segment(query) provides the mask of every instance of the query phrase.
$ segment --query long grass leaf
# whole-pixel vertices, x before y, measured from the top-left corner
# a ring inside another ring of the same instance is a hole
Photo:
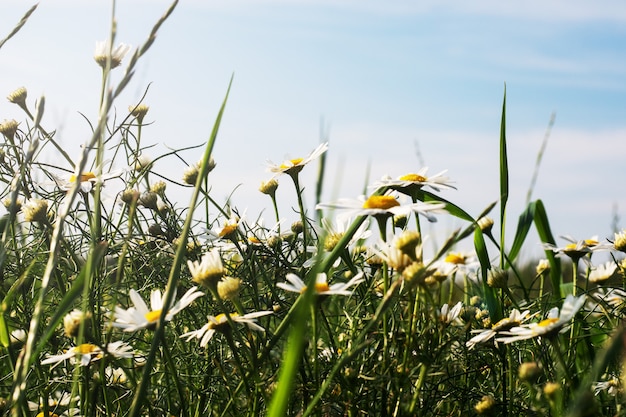
[[[509,193],[509,183],[508,162],[506,140],[506,84],[504,90],[504,95],[503,99],[501,120],[500,137],[500,209],[500,267],[504,269],[504,261],[505,235],[506,209]]]

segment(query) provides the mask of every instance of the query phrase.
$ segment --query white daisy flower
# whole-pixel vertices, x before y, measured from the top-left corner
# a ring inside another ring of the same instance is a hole
[[[131,46],[123,43],[120,43],[116,48],[112,49],[111,46],[110,41],[101,41],[97,42],[94,54],[94,58],[97,63],[104,69],[106,66],[107,59],[110,55],[110,67],[111,69],[115,68],[120,65],[122,60],[126,54],[131,50]]]
[[[227,316],[223,313],[216,316],[208,316],[208,321],[204,326],[197,330],[185,333],[180,336],[188,341],[195,338],[200,340],[200,346],[205,348],[217,330],[218,331],[223,332],[225,327],[230,325]],[[260,311],[241,315],[234,313],[230,313],[231,320],[235,323],[242,323],[252,330],[264,332],[264,328],[257,324],[256,318],[274,313],[271,311]]]
[[[268,160],[268,170],[276,175],[285,173],[291,175],[299,173],[303,168],[307,164],[318,158],[327,151],[328,147],[328,142],[326,142],[321,144],[305,158],[298,158],[286,160],[281,164],[276,164]]]
[[[452,185],[452,181],[448,177],[443,175],[448,171],[446,170],[442,171],[437,174],[430,176],[426,176],[429,167],[424,167],[416,173],[411,173],[401,176],[396,179],[393,179],[389,176],[382,177],[381,180],[373,184],[374,188],[387,187],[398,190],[415,187],[419,188],[428,187],[438,192],[442,189],[457,189]]]
[[[462,302],[459,302],[451,308],[448,304],[444,304],[441,308],[442,309],[438,312],[438,316],[441,322],[445,324],[460,323],[459,318],[458,320],[460,314],[463,307]]]
[[[517,309],[511,311],[510,316],[504,318],[492,325],[492,327],[488,329],[478,330],[473,330],[472,333],[477,333],[476,335],[466,342],[466,346],[471,349],[477,344],[483,343],[493,338],[498,332],[510,330],[511,328],[519,326],[529,315],[531,313],[527,310],[521,313]]]
[[[543,245],[544,249],[552,251],[556,253],[562,253],[574,259],[578,259],[587,254],[598,251],[609,250],[612,248],[612,244],[604,244],[599,242],[597,235],[585,240],[577,240],[568,235],[560,237],[569,242],[569,243],[562,247],[547,243]]]
[[[124,331],[131,332],[147,328],[154,328],[158,322],[163,309],[164,296],[159,289],[152,290],[150,297],[150,309],[146,304],[139,294],[133,288],[129,292],[129,296],[134,306],[127,309],[116,306],[115,311],[115,321],[112,326],[120,328]],[[194,286],[187,291],[172,307],[167,309],[165,320],[170,321],[176,314],[189,305],[196,299],[204,295]]]
[[[80,184],[80,192],[87,193],[91,192],[96,183],[100,180],[103,184],[103,182],[113,178],[119,177],[123,172],[121,169],[107,173],[103,173],[99,179],[95,172],[82,172],[80,176],[75,173],[65,177],[53,177],[56,184],[62,191],[69,191],[78,180]]]
[[[600,283],[606,281],[612,277],[617,270],[617,265],[614,261],[609,261],[605,263],[595,266],[591,271],[588,278],[589,282],[594,283]]]
[[[512,328],[508,331],[502,332],[502,336],[495,339],[506,344],[531,338],[549,336],[558,332],[563,332],[569,327],[569,323],[586,302],[586,296],[582,295],[577,298],[570,294],[566,298],[560,310],[556,307],[552,308],[549,312],[546,319],[536,323],[532,323]]]
[[[316,275],[315,289],[317,295],[337,295],[350,296],[354,290],[349,290],[349,288],[357,285],[364,281],[363,272],[356,275],[346,283],[337,283],[329,285],[327,281],[327,277],[326,273],[320,273]],[[277,286],[286,291],[300,293],[306,291],[307,287],[303,280],[294,274],[290,273],[285,277],[288,282],[278,283]]]
[[[194,282],[202,285],[208,288],[215,288],[218,282],[226,272],[223,265],[221,256],[219,250],[213,249],[203,255],[200,262],[188,260],[187,264]]]
[[[334,209],[345,210],[347,215],[353,216],[380,215],[408,215],[411,213],[419,213],[426,217],[429,221],[433,222],[437,219],[430,213],[441,213],[445,212],[443,203],[429,203],[419,202],[408,204],[401,204],[393,195],[373,195],[368,198],[364,196],[360,196],[356,199],[350,199],[344,198],[332,203],[322,203],[317,205],[315,209]]]
[[[228,239],[236,237],[240,226],[243,222],[245,218],[245,210],[244,213],[241,217],[236,213],[232,213],[231,217],[225,220],[224,221],[221,226],[214,229],[206,230],[206,235],[209,241],[220,239]]]
[[[86,366],[95,361],[99,360],[106,354],[108,354],[118,358],[132,358],[134,354],[131,346],[122,341],[118,341],[107,344],[105,350],[98,346],[90,343],[85,343],[74,347],[61,354],[55,355],[48,355],[45,359],[41,361],[41,365],[55,364],[55,366],[62,362],[69,359],[73,363],[79,362],[81,366]]]
[[[353,219],[349,217],[338,217],[333,224],[333,222],[327,218],[322,218],[321,222],[324,231],[320,234],[325,234],[324,250],[332,251],[336,245],[345,234],[353,223]],[[364,240],[370,237],[372,233],[369,229],[369,221],[364,221],[355,232],[348,243],[349,246],[354,244],[360,240]]]

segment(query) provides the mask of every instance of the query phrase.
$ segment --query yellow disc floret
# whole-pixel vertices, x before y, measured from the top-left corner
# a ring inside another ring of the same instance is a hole
[[[363,208],[368,209],[382,209],[384,210],[399,206],[399,202],[393,196],[385,195],[375,195],[368,198],[363,204]]]

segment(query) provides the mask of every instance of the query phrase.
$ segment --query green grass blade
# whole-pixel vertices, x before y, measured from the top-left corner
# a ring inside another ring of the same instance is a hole
[[[481,228],[476,228],[474,234],[474,240],[475,250],[481,266],[481,274],[484,294],[490,315],[491,320],[494,324],[502,318],[502,310],[500,305],[497,300],[495,291],[487,283],[488,272],[491,267],[488,253]]]
[[[502,109],[500,135],[500,249],[500,267],[504,269],[504,262],[505,234],[506,210],[506,205],[508,200],[509,192],[508,163],[506,144],[506,85],[505,85]]]
[[[535,209],[534,222],[541,240],[544,243],[556,244],[551,231],[547,215],[543,204],[541,200],[537,200],[534,204],[536,205]],[[562,283],[562,276],[560,260],[555,256],[554,252],[550,250],[546,250],[545,253],[550,265],[550,277],[553,290],[553,297],[558,300],[562,298],[561,289]]]

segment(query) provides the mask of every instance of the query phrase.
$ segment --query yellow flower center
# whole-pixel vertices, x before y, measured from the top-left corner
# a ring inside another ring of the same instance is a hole
[[[227,236],[234,232],[237,228],[237,225],[235,224],[231,225],[225,225],[219,233],[219,238]]]
[[[458,265],[464,265],[466,262],[466,257],[463,255],[459,253],[450,253],[445,257],[444,261],[450,263]]]
[[[400,182],[401,181],[418,182],[426,182],[427,178],[418,174],[414,174],[412,173],[399,177]]]
[[[94,173],[90,172],[85,172],[87,173],[83,173],[80,177],[80,181],[82,182],[86,182],[96,178],[96,176]],[[69,181],[73,183],[74,182],[76,181],[76,177],[75,175],[71,175]]]
[[[222,313],[215,316],[215,321],[217,321],[217,323],[216,324],[213,320],[209,320],[208,327],[210,329],[212,329],[219,330],[222,325],[228,324],[226,314]],[[230,313],[231,320],[232,319],[239,317],[239,314],[235,312],[236,313]]]
[[[558,322],[558,318],[548,318],[543,320],[538,323],[538,326],[542,327],[546,327],[557,322]]]
[[[303,158],[295,158],[297,159],[292,159],[289,161],[291,164],[292,165],[282,164],[281,164],[280,168],[285,170],[291,168],[300,164],[303,160]]]
[[[315,290],[318,294],[326,292],[330,290],[330,288],[327,282],[322,282],[320,283],[316,283],[315,286]],[[304,286],[301,290],[300,292],[303,293],[307,290],[308,286]]]
[[[90,354],[97,350],[98,348],[97,346],[92,344],[86,343],[87,344],[82,344],[73,348],[74,352],[80,354]]]
[[[162,311],[160,308],[159,310],[149,311],[149,312],[145,314],[145,319],[149,322],[153,322],[159,319],[160,316]]]
[[[381,195],[376,195],[368,198],[363,204],[363,208],[368,209],[389,209],[400,205],[398,201],[393,196],[385,195],[379,196]]]
[[[48,412],[48,417],[60,417],[57,414],[50,412]],[[36,417],[45,417],[45,415],[43,411],[41,412],[39,412]]]
[[[263,243],[257,238],[258,237],[252,236],[248,238],[249,242],[253,244],[259,244]]]

